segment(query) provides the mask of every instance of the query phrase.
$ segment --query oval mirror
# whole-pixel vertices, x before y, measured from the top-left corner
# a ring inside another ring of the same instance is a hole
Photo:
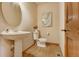
[[[21,19],[21,13],[22,15],[21,10],[19,3],[13,2],[3,2],[2,5],[2,13],[4,18],[10,27],[16,27],[20,25]]]

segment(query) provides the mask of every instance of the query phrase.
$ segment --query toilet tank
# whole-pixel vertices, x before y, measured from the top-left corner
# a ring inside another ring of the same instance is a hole
[[[33,39],[35,40],[39,39],[39,33],[40,35],[39,30],[35,30],[33,33]]]

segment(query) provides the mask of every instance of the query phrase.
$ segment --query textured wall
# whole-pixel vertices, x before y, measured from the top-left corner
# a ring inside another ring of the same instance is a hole
[[[65,45],[65,35],[64,31],[62,31],[60,30],[65,28],[65,24],[64,26],[65,22],[65,9],[63,1],[61,4],[60,2],[60,10],[59,8],[60,12],[60,23],[59,36],[59,40],[60,46],[64,57],[65,53],[64,54],[65,50],[65,48],[64,50],[65,46],[64,43]]]
[[[58,33],[59,27],[59,3],[54,3],[56,2],[52,3],[39,3],[38,6],[38,25],[39,29],[41,32],[42,37],[46,37],[45,36],[48,31],[49,35],[47,38],[47,42],[55,43],[59,43],[59,31]],[[52,14],[52,26],[50,27],[43,27],[41,21],[43,19],[41,19],[43,15],[43,13],[46,11],[50,11]]]

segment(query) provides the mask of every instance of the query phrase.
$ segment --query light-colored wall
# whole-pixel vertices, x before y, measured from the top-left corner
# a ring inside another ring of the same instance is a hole
[[[37,15],[38,19],[38,27],[41,32],[42,37],[45,37],[43,36],[47,33],[45,32],[49,32],[50,33],[50,37],[49,35],[47,42],[54,43],[58,43],[60,46],[63,56],[65,55],[64,51],[65,52],[64,46],[65,47],[64,43],[65,45],[65,33],[62,31],[60,30],[65,28],[65,18],[64,14],[65,16],[64,9],[64,2],[58,3],[53,2],[55,3],[53,3],[38,3],[38,17]],[[52,16],[52,24],[53,22],[52,27],[48,27],[48,28],[42,26],[41,20],[42,14],[44,11],[49,11],[47,10],[51,10],[53,15]]]
[[[23,16],[22,21],[18,29],[18,30],[22,30],[31,31],[33,30],[33,26],[37,25],[37,5],[34,3],[22,3],[24,4],[20,6],[22,6],[23,13],[22,18]],[[23,50],[27,49],[30,45],[32,45],[34,41],[33,40],[32,34],[31,33],[29,37],[29,34],[27,38],[23,40]]]
[[[33,27],[33,26],[37,24],[37,5],[34,3],[23,3],[21,4],[22,14],[22,19],[21,23],[19,27],[19,30],[24,30],[31,31]]]
[[[65,42],[65,35],[64,31],[60,31],[63,29],[65,29],[65,9],[64,4],[66,3],[63,2],[61,3],[60,4],[60,10],[59,8],[60,12],[60,23],[59,36],[59,42],[61,49],[61,50],[63,54],[64,57],[65,55],[64,51],[65,53],[65,51],[64,47],[65,49],[65,44],[64,46]]]
[[[54,43],[59,43],[59,3],[54,3],[56,2],[52,3],[38,3],[38,17],[37,15],[38,19],[38,27],[41,32],[42,37],[44,37],[45,36],[47,32],[49,32],[49,36],[48,37],[47,42]],[[41,21],[42,19],[40,18],[44,15],[41,14],[45,12],[46,11],[51,11],[52,15],[52,26],[50,27],[43,27]]]

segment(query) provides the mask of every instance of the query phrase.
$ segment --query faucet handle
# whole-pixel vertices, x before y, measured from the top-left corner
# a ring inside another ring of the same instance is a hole
[[[8,32],[9,29],[7,27],[6,31]]]

